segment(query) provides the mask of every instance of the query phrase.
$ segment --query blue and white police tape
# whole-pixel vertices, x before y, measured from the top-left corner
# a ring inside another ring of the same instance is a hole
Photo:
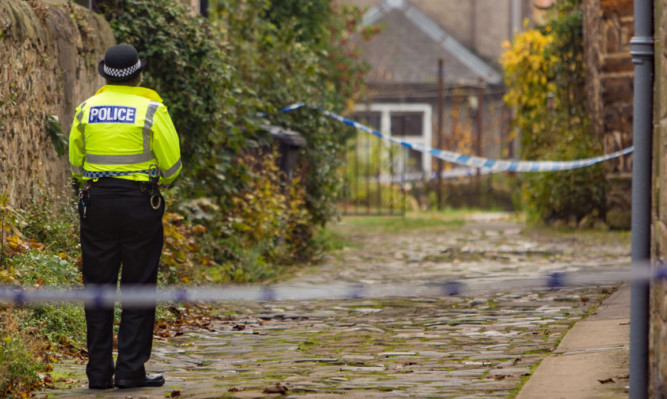
[[[60,288],[43,287],[38,289],[27,289],[10,286],[0,286],[0,304],[29,305],[43,303],[55,304],[62,303],[82,303],[88,306],[101,307],[109,307],[118,302],[130,306],[144,306],[159,303],[215,303],[241,301],[249,302],[366,299],[397,298],[440,298],[454,296],[486,295],[507,292],[517,293],[561,289],[569,287],[577,288],[592,287],[613,287],[625,282],[647,282],[667,278],[667,270],[663,267],[639,273],[623,269],[600,271],[577,271],[573,272],[553,271],[541,276],[518,278],[514,276],[497,276],[469,278],[448,278],[439,282],[417,283],[397,283],[308,285],[243,286],[236,285],[166,288],[125,287],[121,290],[108,286],[99,286]]]
[[[422,153],[428,153],[437,158],[452,163],[477,168],[482,168],[492,172],[547,172],[568,170],[586,167],[634,152],[632,146],[613,153],[596,157],[570,161],[531,161],[497,160],[461,154],[445,150],[409,143],[384,134],[360,123],[329,111],[313,107],[308,107],[318,110],[328,117],[378,137],[384,140],[395,143]],[[281,112],[288,112],[307,106],[303,103],[296,103],[282,109]]]

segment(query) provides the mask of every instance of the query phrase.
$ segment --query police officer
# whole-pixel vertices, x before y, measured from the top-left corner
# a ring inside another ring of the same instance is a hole
[[[83,182],[79,205],[81,226],[80,233],[83,263],[82,275],[85,288],[116,287],[120,273],[121,297],[123,290],[138,287],[154,291],[156,287],[158,266],[163,244],[162,218],[165,204],[157,186],[172,183],[181,171],[179,138],[166,108],[157,92],[139,86],[146,61],[139,59],[136,49],[129,45],[115,45],[108,49],[97,70],[107,83],[94,95],[77,107],[69,139],[69,155],[73,176]],[[123,304],[118,337],[118,352],[115,366],[112,358],[114,307],[85,306],[89,360],[86,370],[90,389],[126,388],[163,385],[165,381],[162,375],[147,375],[144,364],[150,358],[155,317],[155,305],[139,307]]]

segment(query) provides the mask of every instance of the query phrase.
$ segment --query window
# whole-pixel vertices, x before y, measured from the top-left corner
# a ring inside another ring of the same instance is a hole
[[[422,103],[373,103],[369,104],[357,104],[354,115],[356,121],[380,132],[385,136],[390,135],[395,139],[414,146],[430,147],[432,138],[432,108],[430,104]],[[431,173],[431,156],[428,152],[423,153],[397,144],[393,144],[385,148],[400,148],[400,152],[395,152],[392,160],[395,170],[407,170],[428,175]],[[354,144],[358,151],[364,151],[363,141],[359,141]]]
[[[423,112],[391,112],[391,135],[400,137],[407,136],[423,136]]]

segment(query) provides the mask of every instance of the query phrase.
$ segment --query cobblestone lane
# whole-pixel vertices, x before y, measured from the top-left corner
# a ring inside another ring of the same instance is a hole
[[[613,233],[558,233],[539,231],[523,231],[523,226],[500,215],[470,219],[464,226],[453,225],[393,234],[366,234],[354,236],[354,227],[339,226],[358,245],[330,256],[322,265],[294,277],[289,283],[320,284],[345,282],[370,284],[399,283],[407,285],[456,278],[460,283],[486,281],[485,289],[442,298],[397,298],[249,303],[227,303],[216,308],[204,328],[157,339],[148,370],[166,374],[167,384],[161,388],[128,390],[88,391],[83,364],[62,363],[58,370],[73,387],[64,390],[65,382],[58,382],[60,389],[41,393],[47,397],[198,398],[232,397],[355,398],[511,398],[542,359],[552,352],[571,325],[589,313],[616,288],[616,283],[549,290],[526,283],[518,288],[515,283],[529,277],[542,277],[554,272],[596,272],[610,270],[629,270],[629,235]],[[508,292],[503,287],[511,283],[514,288]]]

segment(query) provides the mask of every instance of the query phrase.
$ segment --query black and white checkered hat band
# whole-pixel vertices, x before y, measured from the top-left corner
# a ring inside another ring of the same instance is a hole
[[[109,76],[119,78],[127,77],[132,75],[141,68],[141,62],[139,59],[135,65],[125,68],[121,69],[113,68],[104,65],[104,72]]]

